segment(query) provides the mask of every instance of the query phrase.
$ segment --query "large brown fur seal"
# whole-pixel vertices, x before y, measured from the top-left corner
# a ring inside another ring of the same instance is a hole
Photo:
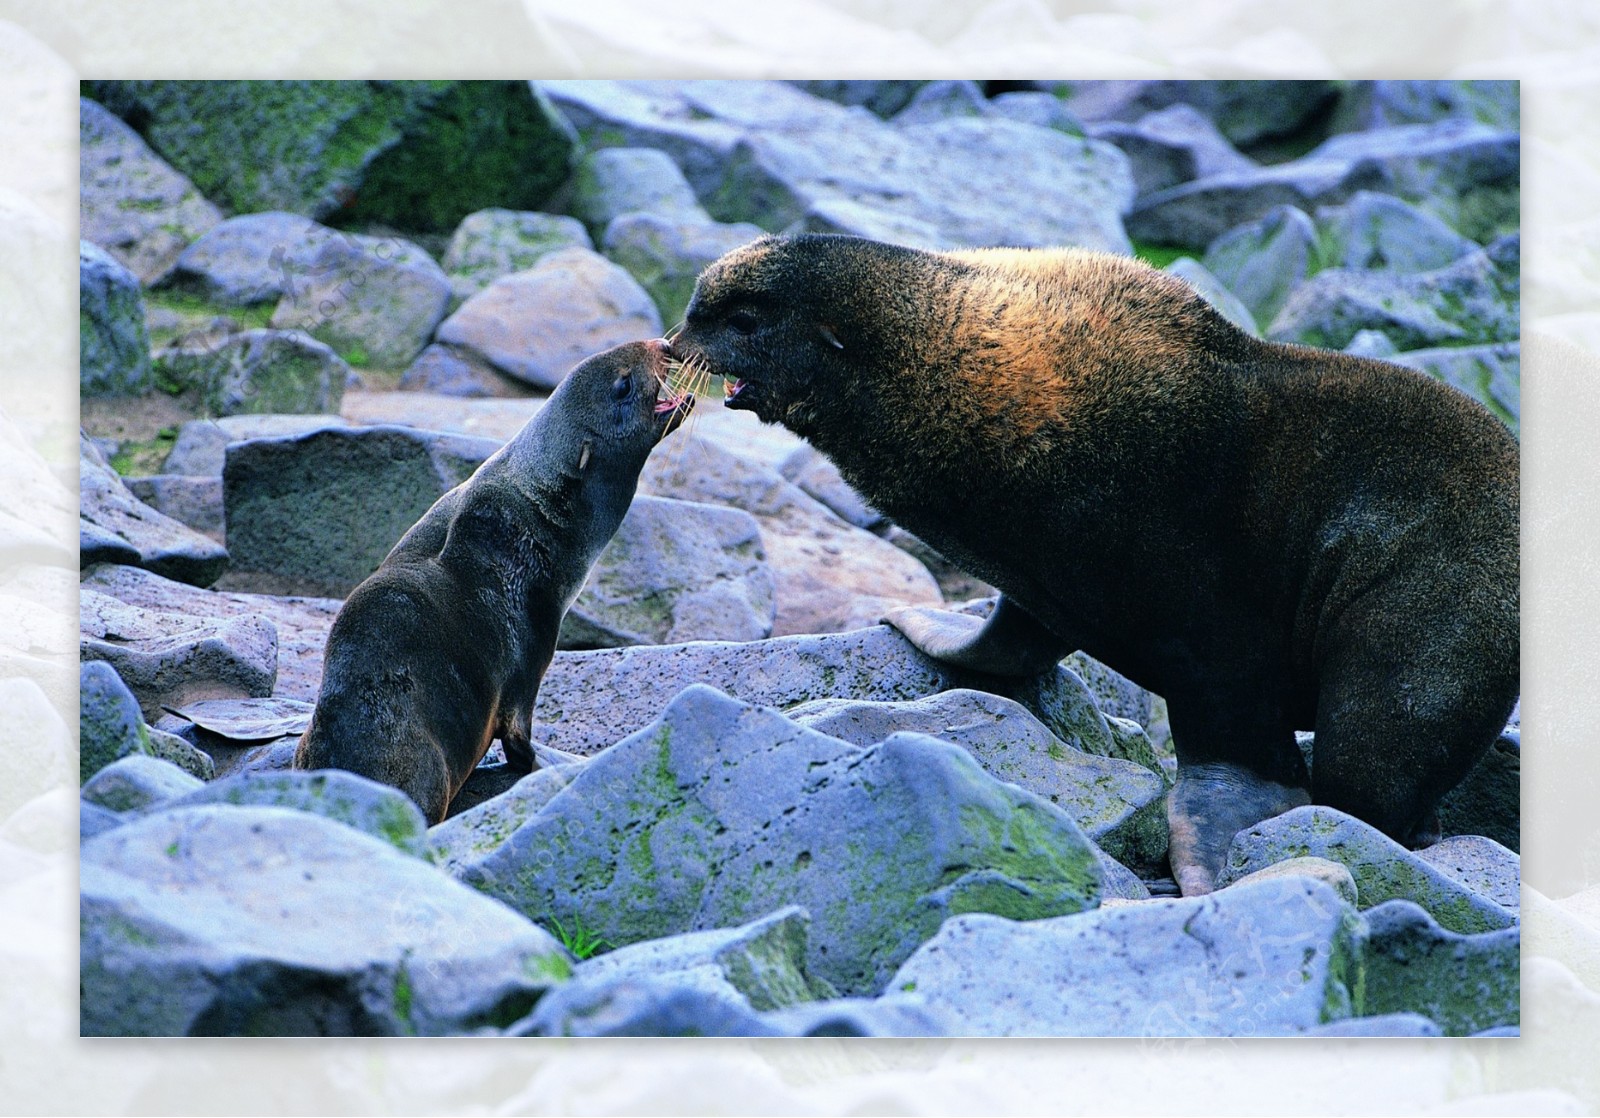
[[[1519,692],[1519,450],[1507,430],[1475,401],[1423,374],[1374,360],[1260,341],[1233,327],[1185,283],[1130,259],[1076,250],[916,251],[844,236],[767,237],[724,256],[701,275],[674,350],[725,378],[730,404],[809,438],[877,508],[1004,593],[988,622],[931,610],[903,609],[889,618],[923,652],[965,668],[1010,675],[1037,673],[1079,648],[1167,699],[1179,770],[1168,808],[1174,873],[1185,894],[1210,891],[1237,830],[1313,798],[1367,820],[1403,842],[1418,839],[1438,802],[1495,740]],[[1314,781],[1294,741],[1296,729],[1315,729]]]
[[[417,802],[431,823],[443,819],[449,803],[498,735],[512,765],[531,769],[531,718],[539,685],[553,655],[562,618],[627,511],[648,453],[693,407],[688,395],[657,400],[665,383],[665,346],[657,341],[626,344],[589,358],[570,373],[520,433],[432,507],[344,603],[329,634],[322,684],[310,726],[297,746],[295,768],[343,768],[399,788]]]

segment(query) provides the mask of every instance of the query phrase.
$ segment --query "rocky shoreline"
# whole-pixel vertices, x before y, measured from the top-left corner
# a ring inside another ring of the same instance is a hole
[[[1476,396],[1515,430],[1518,418],[1517,96],[1511,83],[1085,83],[998,92],[967,82],[861,83],[833,91],[792,83],[555,82],[358,97],[307,82],[283,173],[219,185],[215,145],[189,143],[199,120],[274,137],[288,110],[236,83],[91,83],[83,107],[81,615],[82,1029],[86,1034],[939,1035],[1504,1035],[1518,1026],[1517,724],[1441,809],[1448,838],[1416,852],[1329,808],[1301,808],[1238,835],[1223,890],[1203,899],[1168,896],[1164,799],[1173,764],[1159,700],[1081,654],[1026,685],[955,673],[919,655],[878,618],[903,603],[985,610],[993,593],[881,518],[805,443],[712,403],[647,465],[636,502],[570,614],[534,716],[540,770],[516,781],[493,751],[445,822],[430,829],[403,794],[347,774],[286,769],[320,680],[322,645],[342,598],[417,517],[519,428],[575,359],[676,322],[699,267],[764,230],[846,231],[915,245],[1076,244],[1144,255],[1188,279],[1245,330],[1409,363]],[[544,187],[395,201],[401,168],[463,159],[486,132],[518,136]],[[185,418],[156,432],[111,420],[153,402]],[[468,102],[500,113],[467,137],[449,128]]]

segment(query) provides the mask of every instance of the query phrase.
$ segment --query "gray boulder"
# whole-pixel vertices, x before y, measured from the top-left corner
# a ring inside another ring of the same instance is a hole
[[[1310,217],[1290,204],[1270,208],[1263,216],[1228,230],[1209,244],[1202,259],[1204,266],[1244,303],[1257,323],[1270,323],[1295,289],[1310,273],[1316,248],[1317,231]]]
[[[80,557],[83,565],[104,561],[135,565],[181,581],[207,587],[219,577],[228,564],[229,553],[223,546],[137,500],[86,437],[80,439]]]
[[[527,81],[354,82],[350,81],[99,81],[91,83],[90,94],[123,117],[138,116],[145,139],[205,194],[235,213],[280,209],[344,224],[379,223],[396,228],[448,233],[465,215],[491,206],[533,210],[567,178],[573,151],[571,131]]]
[[[190,775],[203,781],[209,781],[216,776],[216,762],[209,753],[182,737],[155,726],[147,726],[153,755],[159,759],[169,762]]]
[[[1442,799],[1439,809],[1441,832],[1446,835],[1467,834],[1484,836],[1512,851],[1520,851],[1520,729],[1507,728],[1464,780]]]
[[[1310,855],[1342,863],[1352,872],[1362,905],[1373,906],[1393,899],[1408,900],[1422,906],[1448,929],[1467,934],[1501,929],[1516,924],[1516,916],[1501,906],[1467,888],[1366,823],[1325,806],[1311,805],[1297,808],[1239,832],[1233,840],[1219,883],[1224,885],[1275,862]]]
[[[1354,356],[1388,359],[1394,358],[1398,352],[1396,346],[1382,330],[1364,329],[1357,332],[1341,352]]]
[[[80,593],[80,658],[107,661],[136,695],[147,718],[154,720],[163,708],[211,698],[271,695],[276,676],[277,638],[273,624],[259,617],[203,619],[180,613],[166,613],[127,604],[90,588]]]
[[[982,89],[977,82],[970,80],[935,80],[927,83],[918,89],[907,105],[892,117],[891,122],[900,126],[966,118],[980,118],[990,115],[990,107]]]
[[[1330,81],[1286,81],[1268,82],[1247,80],[1211,81],[1146,80],[1142,81],[1074,81],[1065,85],[1066,105],[1087,121],[1133,121],[1175,105],[1190,105],[1212,121],[1231,144],[1246,144],[1291,134],[1337,95],[1338,84]]]
[[[536,1030],[560,1036],[565,1030],[549,1027],[569,1015],[568,1005],[589,1001],[597,990],[641,977],[682,975],[686,985],[708,985],[744,1000],[751,1009],[764,1011],[821,999],[835,994],[830,985],[805,973],[810,916],[799,906],[784,907],[737,927],[691,932],[623,946],[580,963],[562,990],[563,996],[541,1004],[534,1016]]]
[[[137,754],[148,756],[153,754],[148,733],[136,698],[110,665],[101,661],[85,661],[80,668],[79,776],[81,785],[107,766],[122,758]]]
[[[220,476],[204,477],[170,474],[141,477],[127,477],[123,479],[130,493],[144,504],[190,528],[220,542],[224,542],[224,509]]]
[[[786,84],[758,82],[694,83],[557,81],[542,84],[591,145],[660,148],[674,159],[708,211],[721,221],[746,221],[774,230],[789,227],[876,235],[932,248],[993,244],[1042,245],[1067,244],[1129,252],[1118,216],[1132,200],[1132,182],[1123,157],[1110,146],[1006,119],[952,120],[895,127],[866,114],[813,98]]]
[[[257,329],[232,334],[217,344],[174,346],[158,353],[155,367],[170,382],[199,388],[205,409],[216,416],[244,413],[337,413],[351,369],[330,347],[297,331]]]
[[[1333,136],[1303,158],[1310,162],[1333,160],[1375,171],[1370,188],[1400,197],[1437,217],[1464,236],[1481,243],[1520,228],[1520,135],[1517,127],[1497,127],[1463,119],[1450,119],[1432,123],[1382,128]]]
[[[1188,283],[1216,310],[1241,330],[1253,336],[1259,336],[1259,328],[1251,311],[1238,297],[1201,263],[1191,257],[1181,257],[1170,264],[1165,270]]]
[[[254,618],[269,624],[277,634],[277,671],[273,694],[286,698],[312,702],[317,695],[327,634],[341,604],[338,599],[297,597],[201,590],[140,569],[116,565],[105,565],[85,570],[79,591],[99,593],[128,605],[166,615],[179,614],[190,616],[197,628],[201,623]]]
[[[865,702],[840,699],[816,700],[788,709],[787,716],[804,726],[860,746],[872,745],[900,732],[917,731],[963,747],[993,776],[1026,789],[1063,809],[1095,843],[1118,862],[1155,869],[1163,863],[1167,852],[1166,783],[1159,775],[1130,762],[1083,752],[1064,743],[1018,703],[986,692],[956,689],[913,701]]]
[[[860,494],[846,482],[833,462],[809,444],[801,444],[777,466],[780,474],[810,496],[821,502],[842,519],[858,528],[871,529],[884,523],[886,518],[870,506]]]
[[[921,996],[933,1010],[953,1014],[968,1036],[1230,1036],[1299,1033],[1348,1016],[1360,1008],[1362,923],[1328,886],[1307,878],[1286,878],[1194,898],[1147,901],[1072,916],[1018,923],[992,915],[967,914],[953,918],[898,969],[886,988]]]
[[[1191,105],[1179,103],[1146,115],[1134,123],[1102,122],[1087,126],[1088,136],[1114,144],[1128,157],[1140,197],[1198,178],[1254,170],[1256,163],[1236,150],[1218,131],[1209,118]]]
[[[161,810],[176,810],[215,804],[288,809],[320,816],[374,837],[407,854],[423,858],[427,850],[427,823],[417,806],[401,791],[347,771],[333,769],[316,771],[243,772],[189,791],[179,799],[159,805]]]
[[[778,473],[703,438],[678,436],[647,462],[639,481],[639,493],[738,507],[754,515],[761,525],[761,542],[775,581],[776,609],[774,635],[840,631],[874,624],[890,609],[903,605],[940,603],[938,583],[920,562],[895,546],[848,523]]]
[[[1519,285],[1516,276],[1500,270],[1485,252],[1476,251],[1441,269],[1410,274],[1337,268],[1321,271],[1294,290],[1267,330],[1268,339],[1342,349],[1362,329],[1382,330],[1402,351],[1445,345],[1455,346],[1516,341],[1520,336]]]
[[[193,183],[154,154],[134,130],[95,101],[79,99],[80,128],[79,168],[80,236],[104,248],[144,283],[155,283],[163,277],[187,245],[222,220],[222,213],[196,190]]]
[[[122,815],[96,804],[84,802],[79,804],[79,836],[80,844],[115,827],[120,826],[125,820]]]
[[[606,147],[581,157],[574,176],[570,210],[597,238],[619,215],[647,213],[678,221],[710,221],[676,162],[666,152],[653,148]]]
[[[449,817],[429,830],[427,836],[427,857],[446,871],[459,876],[466,868],[489,854],[532,817],[554,796],[569,784],[582,768],[581,764],[538,768],[514,783],[510,789]]]
[[[1302,1035],[1309,1037],[1343,1038],[1360,1037],[1416,1037],[1431,1038],[1445,1035],[1437,1023],[1417,1013],[1396,1013],[1348,1018],[1305,1031]]]
[[[882,118],[891,117],[906,106],[926,82],[909,80],[797,80],[789,83],[811,95],[850,107],[862,106]]]
[[[545,990],[571,972],[568,956],[546,932],[384,842],[324,818],[285,809],[215,805],[159,812],[108,831],[83,844],[80,871],[80,1028],[84,1035],[391,1035],[440,1034],[508,1024],[524,1016]]]
[[[97,245],[80,241],[80,390],[84,396],[120,396],[147,394],[154,386],[139,278]]]
[[[351,235],[323,240],[303,259],[304,275],[281,296],[270,321],[273,328],[299,330],[326,344],[354,365],[402,369],[420,353],[447,312],[451,285],[439,265],[418,246],[399,238]]]
[[[135,752],[121,757],[98,771],[83,784],[80,795],[84,801],[117,813],[144,810],[175,799],[204,786],[204,782],[173,764],[155,757]]]
[[[572,247],[591,249],[595,246],[581,222],[572,217],[531,211],[487,209],[469,215],[462,220],[452,235],[441,262],[451,284],[453,305],[458,305],[502,276],[529,269],[543,257],[553,252]]]
[[[165,285],[197,296],[221,306],[247,306],[276,302],[306,282],[309,263],[318,248],[329,239],[348,237],[298,214],[273,211],[241,214],[223,221],[182,251]]]
[[[1201,250],[1231,229],[1264,216],[1276,207],[1287,206],[1305,211],[1344,200],[1360,189],[1381,189],[1381,175],[1373,165],[1330,158],[1307,158],[1246,171],[1225,172],[1164,189],[1141,197],[1126,219],[1129,235],[1141,241]]]
[[[373,572],[394,544],[443,494],[467,478],[499,445],[498,441],[418,431],[409,428],[376,426],[361,428],[327,428],[296,437],[258,439],[228,445],[223,479],[229,542],[234,565],[229,584],[235,589],[342,597]]]
[[[880,998],[811,1000],[830,993],[826,985],[805,975],[805,945],[809,918],[802,908],[790,906],[738,928],[689,933],[626,947],[578,965],[573,979],[544,998],[530,1017],[507,1031],[513,1035],[584,1036],[876,1036],[947,1035],[952,1023],[937,1019],[913,996],[893,995]]]
[[[1365,1013],[1379,1014],[1408,1012],[1420,1014],[1438,1023],[1447,1036],[1471,1035],[1490,1028],[1520,1025],[1520,928],[1515,926],[1468,936],[1444,929],[1421,907],[1404,900],[1391,900],[1364,913],[1371,930],[1365,950]]]
[[[482,355],[465,347],[436,342],[428,345],[402,375],[397,387],[403,390],[459,397],[527,397],[532,391],[530,386],[503,373]]]
[[[543,256],[531,269],[501,277],[471,297],[437,329],[437,340],[471,351],[511,377],[541,390],[552,390],[570,369],[592,353],[625,342],[661,335],[661,318],[649,295],[625,270],[586,248],[566,248]]]
[[[1395,195],[1426,210],[1466,237],[1482,243],[1518,226],[1518,134],[1468,122],[1449,121],[1434,125],[1412,126],[1335,136],[1298,160],[1250,171],[1223,172],[1142,197],[1126,222],[1131,236],[1156,243],[1203,247],[1232,227],[1262,216],[1275,205],[1292,205],[1309,212],[1319,206],[1340,203],[1363,190]]]
[[[771,636],[775,614],[773,577],[761,548],[761,530],[755,518],[742,510],[656,497],[636,496],[618,530],[597,559],[584,588],[561,623],[561,648],[599,648],[635,644],[671,644],[694,640],[749,641]]]
[[[1501,129],[1516,130],[1520,128],[1520,99],[1517,81],[1458,80],[1454,81],[1383,80],[1351,82],[1341,91],[1339,103],[1330,127],[1334,133],[1353,132],[1411,124],[1423,124],[1449,119],[1473,120]]]
[[[221,478],[228,443],[261,438],[303,434],[329,427],[352,426],[337,415],[284,415],[244,413],[240,415],[192,420],[181,425],[176,439],[164,465],[165,474]]]
[[[1480,247],[1435,216],[1391,195],[1361,190],[1341,206],[1318,209],[1317,218],[1319,266],[1351,269],[1420,272],[1443,268]]]
[[[1513,913],[1520,910],[1520,856],[1489,838],[1476,835],[1454,835],[1416,852],[1417,857],[1478,894],[1486,897]]]
[[[1034,126],[1051,128],[1073,136],[1082,137],[1089,134],[1083,122],[1067,108],[1062,100],[1049,93],[1041,91],[1012,91],[995,95],[988,100],[989,114]]]
[[[784,1035],[735,991],[717,979],[720,973],[710,967],[697,971],[664,975],[644,974],[610,983],[586,985],[559,999],[542,998],[534,1014],[506,1030],[510,1036],[655,1037],[743,1037]]]
[[[1332,888],[1342,900],[1353,907],[1359,907],[1359,893],[1353,874],[1341,863],[1315,856],[1300,856],[1274,862],[1234,880],[1227,888],[1240,888],[1259,881],[1292,876],[1302,876],[1317,879]]]
[[[1098,903],[1100,875],[1091,844],[1064,813],[1031,794],[988,776],[959,748],[921,735],[903,734],[865,751],[800,727],[777,714],[697,685],[672,700],[655,723],[596,757],[505,844],[462,872],[463,880],[541,921],[581,922],[616,945],[741,923],[789,904],[801,904],[814,916],[805,956],[806,973],[846,993],[877,992],[889,974],[952,913],[996,910],[1024,919],[1080,911]]]
[[[748,702],[786,709],[807,701],[830,698],[888,702],[919,699],[955,687],[994,689],[1021,703],[1064,742],[1085,752],[1117,756],[1158,769],[1156,761],[1121,754],[1089,691],[1074,674],[1063,668],[1034,679],[1010,682],[951,669],[924,656],[887,625],[843,633],[791,636],[756,642],[709,642],[558,653],[542,682],[534,714],[534,742],[587,756],[646,725],[658,713],[662,694],[673,694],[696,682],[709,683]]]
[[[1520,434],[1520,342],[1510,341],[1491,344],[1417,349],[1395,354],[1389,359],[1427,373],[1464,392],[1485,405],[1516,434]]]
[[[699,273],[720,256],[765,234],[759,226],[747,223],[724,224],[713,222],[705,215],[680,217],[638,212],[619,215],[606,226],[601,242],[606,256],[627,270],[646,289],[659,310],[664,324],[681,321]]]

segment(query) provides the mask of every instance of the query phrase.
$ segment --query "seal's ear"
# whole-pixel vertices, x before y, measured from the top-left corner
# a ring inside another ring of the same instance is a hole
[[[581,472],[585,469],[590,459],[592,450],[592,442],[586,439],[582,444],[580,455],[577,466],[578,470]]]
[[[823,338],[832,346],[837,349],[842,350],[845,348],[843,344],[839,339],[830,326],[826,324],[819,324],[818,329]]]

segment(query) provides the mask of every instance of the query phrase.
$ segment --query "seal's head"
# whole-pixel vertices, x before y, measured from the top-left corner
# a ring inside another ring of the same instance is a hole
[[[688,308],[684,328],[671,340],[675,356],[703,361],[711,374],[722,378],[728,408],[753,411],[763,422],[780,422],[800,434],[809,434],[821,409],[850,386],[854,358],[866,352],[882,352],[885,315],[882,296],[912,254],[906,250],[853,237],[829,235],[806,235],[790,237],[763,237],[723,256],[701,274]]]
[[[660,339],[623,344],[590,357],[573,369],[552,394],[545,408],[552,420],[559,417],[564,440],[573,444],[572,456],[580,470],[588,470],[593,462],[615,462],[619,467],[637,472],[651,449],[666,435],[681,426],[695,405],[692,393],[675,391],[669,383],[668,345]]]

